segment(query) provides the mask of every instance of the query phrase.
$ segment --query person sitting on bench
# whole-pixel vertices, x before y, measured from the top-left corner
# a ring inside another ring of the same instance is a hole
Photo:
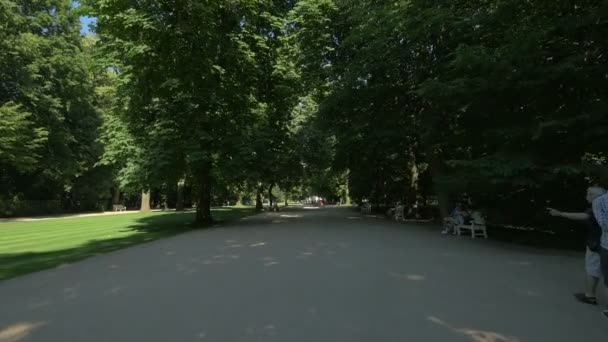
[[[455,227],[462,224],[470,224],[471,219],[471,215],[459,201],[448,217],[444,218],[444,224],[443,228],[442,233],[443,234],[455,233]]]

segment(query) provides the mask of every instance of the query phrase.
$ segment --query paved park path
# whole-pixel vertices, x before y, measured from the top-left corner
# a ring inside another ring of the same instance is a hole
[[[576,303],[570,294],[582,287],[582,256],[556,251],[542,251],[487,241],[441,236],[434,227],[366,218],[347,208],[325,208],[311,211],[301,208],[278,213],[258,215],[223,227],[193,232],[95,257],[70,265],[0,282],[0,341],[91,342],[271,341],[290,342],[382,342],[405,341],[543,342],[608,341],[608,323],[597,308]]]

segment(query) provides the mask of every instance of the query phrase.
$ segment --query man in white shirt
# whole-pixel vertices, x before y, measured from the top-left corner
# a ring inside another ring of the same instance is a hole
[[[600,187],[594,186],[588,188],[586,199],[593,207],[584,212],[576,213],[561,212],[555,209],[548,208],[550,215],[580,221],[585,221],[587,224],[587,236],[586,241],[587,247],[586,251],[585,264],[587,275],[587,288],[585,293],[575,293],[575,298],[581,302],[588,304],[597,305],[596,293],[599,281],[603,276],[605,284],[608,286],[608,194],[606,194],[606,190]],[[606,213],[605,226],[601,225],[602,220],[598,219],[598,215],[603,209]],[[606,209],[601,208],[601,201],[606,198]],[[608,318],[608,311],[603,311],[603,314]]]

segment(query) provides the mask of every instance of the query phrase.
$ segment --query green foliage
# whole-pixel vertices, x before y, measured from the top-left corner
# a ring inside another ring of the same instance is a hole
[[[299,78],[295,64],[290,58],[290,46],[286,36],[284,17],[293,5],[291,1],[234,1],[227,4],[221,1],[176,3],[155,7],[148,3],[136,4],[111,1],[90,1],[88,10],[98,19],[97,30],[100,47],[109,67],[118,71],[118,105],[107,113],[101,139],[106,147],[102,165],[118,165],[118,177],[123,187],[130,183],[145,188],[160,186],[165,183],[174,184],[183,177],[191,179],[199,194],[199,212],[208,211],[210,192],[214,186],[218,196],[236,184],[279,183],[286,185],[292,177],[298,157],[292,153],[293,142],[288,130],[291,111],[298,98]]]
[[[551,2],[455,1],[449,2],[422,0],[399,2],[302,0],[292,13],[293,40],[298,44],[298,58],[319,104],[319,127],[335,141],[332,165],[336,170],[348,170],[352,197],[387,204],[405,200],[410,206],[430,195],[437,195],[444,209],[455,196],[469,198],[474,206],[492,208],[517,221],[533,221],[547,201],[573,206],[582,200],[561,196],[563,192],[581,191],[586,171],[590,180],[604,180],[606,171],[596,157],[606,149],[607,116],[606,41],[600,38],[608,33],[602,22],[607,7],[600,1],[587,1],[574,5],[566,1]]]
[[[32,113],[25,112],[20,105],[10,102],[3,104],[0,108],[0,162],[4,164],[9,165],[20,171],[28,171],[34,169],[39,162],[40,157],[39,150],[47,140],[48,132],[41,128],[32,127],[33,123],[30,119]]]
[[[79,178],[93,172],[93,167],[100,153],[100,147],[97,143],[97,129],[100,123],[98,114],[93,104],[93,90],[88,64],[79,33],[79,21],[72,9],[71,1],[64,0],[36,1],[25,2],[3,1],[0,6],[0,80],[0,163],[0,185],[3,201],[11,201],[15,197],[38,200],[61,201],[72,196]]]
[[[33,199],[57,200],[72,208],[93,207],[107,198],[111,185],[132,193],[151,188],[168,194],[182,180],[195,195],[201,220],[210,221],[209,206],[271,189],[292,193],[370,200],[383,206],[404,202],[415,215],[415,209],[438,200],[444,213],[457,196],[517,221],[536,216],[549,200],[557,206],[575,206],[578,200],[561,194],[577,192],[589,182],[606,182],[608,58],[606,6],[602,1],[509,2],[493,0],[416,0],[392,2],[340,0],[139,1],[85,0],[77,12],[67,0],[26,2],[4,1],[0,4],[0,179],[4,203]],[[97,17],[97,37],[78,37],[78,11]]]

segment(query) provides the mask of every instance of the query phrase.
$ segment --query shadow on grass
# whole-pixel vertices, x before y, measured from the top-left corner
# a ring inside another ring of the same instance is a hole
[[[195,217],[194,212],[179,212],[146,216],[135,220],[135,224],[119,228],[117,232],[124,233],[132,232],[132,234],[117,238],[100,239],[94,240],[69,248],[46,252],[5,253],[0,255],[0,281],[29,273],[63,265],[100,254],[159,239],[172,236],[196,229],[192,223]],[[214,211],[212,215],[219,224],[236,220],[246,216],[255,214],[255,210],[251,208],[222,208],[222,210]]]

